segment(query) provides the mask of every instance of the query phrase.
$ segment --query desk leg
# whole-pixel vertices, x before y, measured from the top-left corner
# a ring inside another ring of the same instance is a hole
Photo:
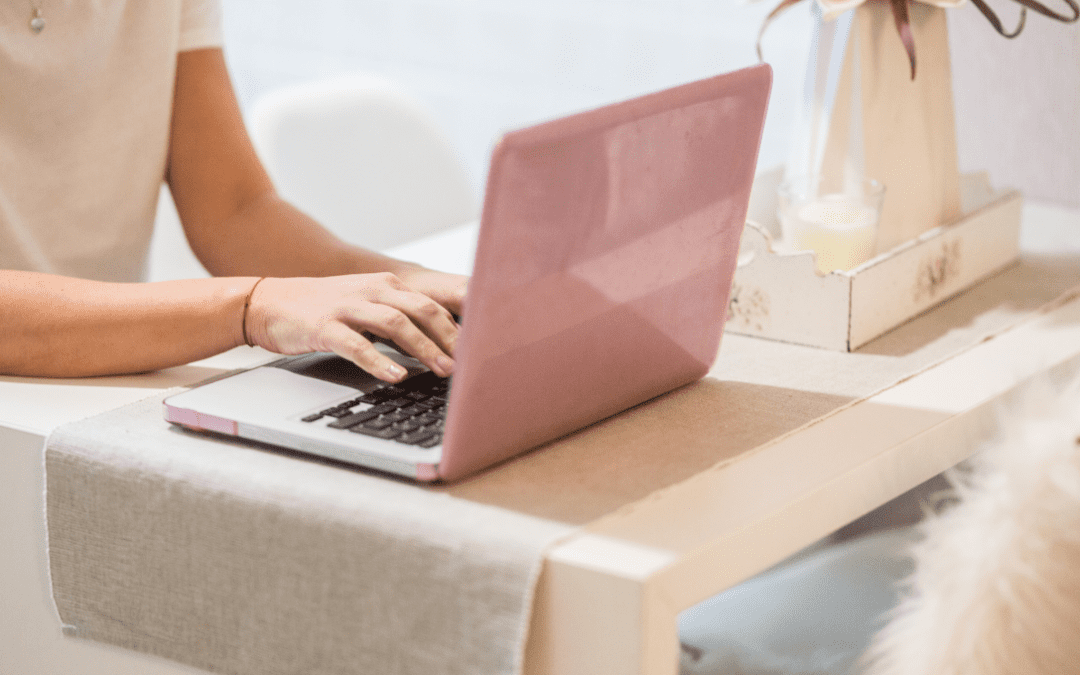
[[[673,675],[678,672],[679,646],[677,631],[677,610],[660,589],[658,573],[674,561],[668,552],[630,544],[611,538],[584,533],[558,546],[548,554],[538,587],[526,650],[524,671],[526,675]]]

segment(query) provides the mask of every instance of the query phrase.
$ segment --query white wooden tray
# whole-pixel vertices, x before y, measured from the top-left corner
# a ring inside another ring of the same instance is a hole
[[[755,182],[730,301],[727,331],[840,351],[852,351],[924,311],[1018,261],[1022,196],[1017,190],[993,191],[986,173],[966,175],[961,180],[962,217],[954,223],[937,227],[852,269],[822,275],[816,272],[813,252],[788,253],[775,250],[780,228],[776,214],[776,189],[783,172],[779,168],[759,175]]]

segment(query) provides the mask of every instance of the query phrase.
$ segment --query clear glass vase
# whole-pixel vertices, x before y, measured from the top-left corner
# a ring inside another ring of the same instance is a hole
[[[862,107],[858,91],[850,91],[851,87],[840,88],[846,54],[857,51],[857,46],[848,44],[859,39],[857,32],[852,30],[854,12],[848,11],[834,19],[826,20],[818,3],[811,3],[813,15],[813,33],[801,106],[790,157],[785,169],[785,179],[808,177],[819,181],[823,189],[836,192],[846,182],[858,185],[865,177],[862,132]],[[826,154],[837,146],[836,139],[830,144],[830,134],[835,134],[841,122],[846,124],[842,175],[828,175]],[[854,59],[851,67],[859,68],[858,59]]]
[[[813,3],[814,28],[800,115],[792,151],[778,195],[778,212],[785,246],[790,250],[814,250],[818,272],[849,270],[873,257],[876,252],[877,231],[884,195],[882,184],[866,173],[863,140],[863,109],[859,88],[850,84],[860,80],[859,59],[850,56],[858,53],[859,32],[853,29],[854,12],[848,11],[833,19],[826,19],[817,3]]]

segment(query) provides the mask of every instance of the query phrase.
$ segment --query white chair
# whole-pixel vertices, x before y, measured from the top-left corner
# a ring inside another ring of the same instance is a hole
[[[370,248],[385,249],[476,218],[476,200],[459,157],[432,118],[420,104],[386,79],[364,75],[304,84],[276,90],[254,102],[247,121],[256,148],[280,194],[342,238]]]

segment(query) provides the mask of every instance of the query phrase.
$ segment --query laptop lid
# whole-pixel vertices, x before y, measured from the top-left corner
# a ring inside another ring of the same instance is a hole
[[[469,287],[439,472],[439,477],[451,481],[705,376],[718,353],[754,173],[771,82],[771,68],[760,65],[506,134],[493,153],[472,280]]]

